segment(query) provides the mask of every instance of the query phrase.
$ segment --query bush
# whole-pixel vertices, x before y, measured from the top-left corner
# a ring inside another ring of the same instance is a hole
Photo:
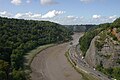
[[[24,71],[20,70],[13,70],[12,72],[13,80],[26,80]]]

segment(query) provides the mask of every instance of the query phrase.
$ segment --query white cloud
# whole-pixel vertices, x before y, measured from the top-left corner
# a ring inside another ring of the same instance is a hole
[[[22,17],[22,14],[21,13],[17,13],[14,17],[14,18],[18,18]]]
[[[26,16],[24,17],[29,17],[27,18],[32,17],[33,13],[29,12],[24,14]]]
[[[106,23],[110,23],[112,22],[117,18],[119,17],[117,15],[107,16],[102,15],[104,16],[98,15],[93,15],[91,20],[88,20],[92,23],[97,23],[95,24]]]
[[[0,16],[3,17],[11,17],[12,15],[13,14],[6,12],[8,11],[2,11],[1,13],[0,11]]]
[[[27,0],[26,3],[30,3],[31,1],[32,0]]]
[[[66,17],[70,20],[73,20],[74,21],[78,19],[78,17],[74,16],[68,16]]]
[[[107,16],[101,15],[94,15],[90,18],[81,16],[81,17],[71,15],[65,16],[60,16],[60,15],[65,13],[65,11],[61,11],[53,10],[52,11],[48,11],[46,14],[36,13],[29,12],[25,13],[18,13],[14,15],[6,11],[0,11],[0,16],[3,17],[15,18],[20,19],[35,20],[42,20],[55,22],[66,25],[69,24],[69,25],[72,24],[70,25],[75,24],[97,24],[104,23],[113,22],[116,18],[120,17],[116,15]]]
[[[58,3],[52,0],[40,0],[41,4],[44,5],[51,5],[56,4]]]
[[[76,18],[73,16],[67,16],[67,18]]]
[[[30,12],[26,13],[17,13],[14,17],[14,18],[25,19],[40,19],[41,18],[41,14],[36,13],[38,14],[34,13],[34,14]]]
[[[115,15],[111,16],[109,16],[109,19],[114,19],[118,17]]]
[[[36,18],[41,18],[43,16],[40,14],[35,14],[30,17],[34,18],[38,19]]]
[[[19,5],[23,2],[20,0],[11,0],[11,3],[15,5]]]
[[[101,15],[93,15],[92,17],[93,19],[97,19],[101,18]]]
[[[70,15],[66,16],[57,18],[57,17],[53,20],[61,24],[66,25],[73,25],[84,24],[85,22],[85,18],[83,16],[79,17],[77,16]]]
[[[58,15],[65,13],[64,11],[59,11],[53,10],[51,11],[50,11],[42,16],[42,18],[52,18]]]
[[[112,15],[114,16],[109,16],[108,20],[109,18],[109,21],[113,21],[118,18],[117,15]]]
[[[49,12],[43,15],[38,13],[33,13],[29,12],[25,13],[17,13],[14,17],[14,18],[25,19],[45,19],[52,18],[64,13],[64,11],[60,11],[52,10],[54,11],[49,11]]]

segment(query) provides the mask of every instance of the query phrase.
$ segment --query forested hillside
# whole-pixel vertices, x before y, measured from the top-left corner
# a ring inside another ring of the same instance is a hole
[[[71,36],[72,32],[65,27],[55,23],[47,21],[38,21],[18,19],[12,19],[4,18],[0,17],[0,80],[25,80],[25,76],[23,63],[24,61],[23,57],[25,54],[26,53],[35,48],[38,46],[44,45],[45,44],[61,42],[67,41],[71,39]]]

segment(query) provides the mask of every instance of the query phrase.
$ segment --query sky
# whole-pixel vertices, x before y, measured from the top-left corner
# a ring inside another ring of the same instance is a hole
[[[0,0],[0,16],[2,17],[15,18],[19,19],[34,20],[42,20],[55,22],[64,25],[71,25],[88,24],[98,24],[102,23],[113,22],[116,18],[120,17],[120,0]]]

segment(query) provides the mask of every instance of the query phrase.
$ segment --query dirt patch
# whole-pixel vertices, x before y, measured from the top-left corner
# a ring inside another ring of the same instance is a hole
[[[49,48],[44,50],[41,52],[36,56],[31,64],[31,67],[32,71],[31,76],[32,80],[82,80],[82,76],[77,72],[74,69],[69,63],[66,58],[64,54],[65,54],[65,52],[69,49],[70,45],[69,41],[68,43],[65,43],[55,46]],[[79,36],[83,35],[80,33],[74,33],[76,34],[72,37],[74,38],[72,42],[74,43],[72,44],[77,44],[79,39]]]

